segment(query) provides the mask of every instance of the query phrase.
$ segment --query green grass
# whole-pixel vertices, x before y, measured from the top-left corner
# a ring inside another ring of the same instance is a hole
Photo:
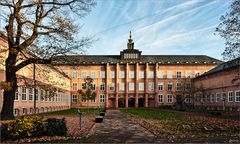
[[[132,116],[135,116],[144,118],[148,119],[165,120],[182,120],[183,118],[184,117],[180,114],[176,114],[178,113],[172,112],[162,111],[158,109],[148,109],[150,108],[146,109],[142,108],[137,109],[131,108],[127,108],[129,109],[120,109],[121,112],[128,114]]]
[[[79,109],[71,108],[73,109],[69,109],[60,111],[57,111],[45,113],[36,114],[38,115],[45,116],[53,116],[57,115],[58,116],[72,116],[79,115],[77,111]],[[80,111],[84,113],[84,115],[99,115],[99,113],[104,109],[102,108],[80,108]]]

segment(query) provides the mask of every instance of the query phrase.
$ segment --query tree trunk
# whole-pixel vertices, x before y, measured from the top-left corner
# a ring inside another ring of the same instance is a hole
[[[4,92],[4,98],[3,105],[1,113],[1,119],[4,120],[9,120],[14,119],[13,111],[14,105],[14,101],[15,91],[17,87],[17,82],[16,73],[14,69],[14,66],[7,62],[12,60],[9,56],[6,61],[6,71],[5,69],[6,82],[10,82],[12,87],[11,89],[7,91],[6,89]]]

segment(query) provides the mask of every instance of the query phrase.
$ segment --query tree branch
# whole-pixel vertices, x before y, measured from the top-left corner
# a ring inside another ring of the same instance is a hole
[[[38,64],[50,64],[51,63],[51,59],[44,59],[34,58],[30,58],[20,63],[16,66],[15,65],[15,70],[16,72],[22,68],[28,65],[33,63]]]

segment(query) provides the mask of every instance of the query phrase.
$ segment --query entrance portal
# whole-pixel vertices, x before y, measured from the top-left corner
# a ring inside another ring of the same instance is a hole
[[[135,107],[135,98],[129,98],[128,101],[128,106],[131,107]]]
[[[118,101],[118,107],[125,107],[125,98],[119,98]]]
[[[145,99],[143,98],[139,98],[138,101],[138,107],[144,107]]]

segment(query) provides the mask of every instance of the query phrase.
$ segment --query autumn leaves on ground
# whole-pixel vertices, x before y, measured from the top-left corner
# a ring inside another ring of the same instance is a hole
[[[218,137],[239,137],[240,125],[240,120],[234,120],[212,117],[200,114],[188,113],[172,111],[168,111],[157,109],[122,109],[121,111],[125,113],[132,119],[147,129],[155,135],[159,137],[178,138],[186,138],[184,139],[193,138],[200,138],[206,137],[204,138],[213,137],[211,138]]]

